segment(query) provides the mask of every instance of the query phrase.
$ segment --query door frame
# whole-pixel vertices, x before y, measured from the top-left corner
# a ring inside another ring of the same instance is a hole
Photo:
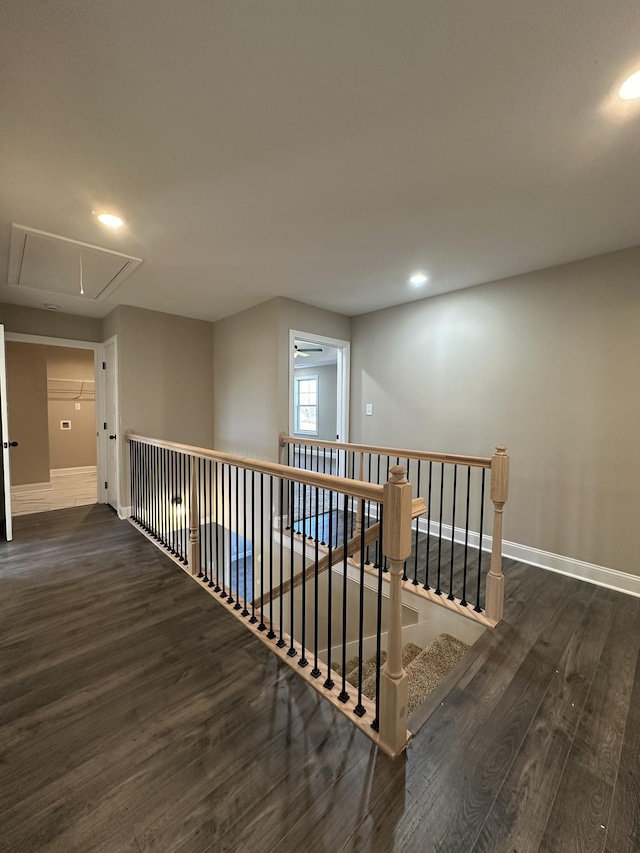
[[[121,504],[121,490],[120,485],[121,473],[121,457],[120,452],[122,436],[120,424],[118,340],[116,333],[101,344],[101,357],[103,368],[106,364],[105,348],[113,343],[114,347],[114,392],[116,431],[117,438],[115,442],[116,510],[120,518],[127,518],[130,514],[130,508],[123,508]],[[106,370],[100,370],[100,392],[102,417],[98,420],[98,432],[101,433],[100,424],[106,423],[106,407],[107,403],[106,388]],[[104,435],[106,440],[102,444],[104,472],[108,475],[107,464],[107,446],[108,436]],[[99,482],[103,496],[99,503],[108,503],[107,496],[107,491],[102,485],[105,480],[104,476]],[[96,404],[96,413],[99,408]]]
[[[102,368],[104,361],[104,345],[115,340],[116,348],[116,372],[115,383],[116,421],[119,429],[119,392],[117,368],[117,335],[102,343],[11,332],[5,331],[5,341],[90,350],[94,352],[94,371],[96,402],[96,427],[98,503],[107,503],[106,491],[104,487],[105,476],[107,472],[107,465],[105,441],[99,441],[103,433],[102,425],[105,421],[106,410],[105,387],[105,380]],[[117,512],[120,508],[120,441],[116,441],[116,490],[118,505]]]
[[[5,350],[6,332],[4,326],[0,323],[0,454],[2,454],[2,499],[4,504],[5,518],[5,527],[4,534],[0,534],[7,541],[11,541],[13,537],[12,530],[12,517],[9,445],[10,439],[8,425],[7,391],[6,378],[6,359]]]
[[[289,329],[289,374],[288,391],[289,403],[289,435],[293,436],[295,429],[295,386],[294,382],[295,372],[295,340],[300,339],[322,345],[334,347],[337,351],[337,429],[338,437],[336,441],[344,443],[349,442],[350,364],[350,342],[312,333]]]

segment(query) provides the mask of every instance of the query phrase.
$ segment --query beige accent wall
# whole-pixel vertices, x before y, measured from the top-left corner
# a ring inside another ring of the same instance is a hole
[[[213,324],[205,322],[127,306],[120,306],[105,318],[103,326],[104,341],[117,333],[118,347],[118,373],[120,408],[119,440],[121,444],[122,476],[122,503],[128,503],[128,447],[123,437],[128,428],[142,435],[213,448]]]
[[[635,531],[640,512],[640,456],[637,445],[640,416],[640,393],[637,374],[640,363],[640,249],[631,249],[353,318],[351,439],[359,442],[490,456],[496,443],[505,443],[512,458],[511,496],[505,511],[505,538],[528,546],[637,575],[640,571]],[[374,403],[374,417],[363,414],[366,402]]]
[[[3,303],[0,307],[0,321],[5,327],[5,331],[17,333],[63,338],[82,341],[98,342],[102,341],[102,320],[95,318],[84,317],[62,313]]]
[[[80,401],[51,399],[50,391],[48,404],[49,445],[50,467],[54,469],[95,466],[97,459],[97,446],[95,400],[84,400]],[[94,351],[47,345],[46,349],[47,379],[94,380]],[[62,430],[59,423],[63,420],[71,421],[71,430]],[[76,409],[76,401],[80,408]]]
[[[20,443],[10,453],[11,482],[12,486],[34,483],[48,483],[50,478],[47,403],[46,347],[29,344],[7,341],[5,345],[7,376],[7,399],[9,419],[10,440]]]
[[[288,431],[289,370],[289,329],[350,341],[350,318],[284,298],[276,298],[260,305],[214,323],[215,440],[217,450],[273,461],[278,460],[278,435],[280,431]]]

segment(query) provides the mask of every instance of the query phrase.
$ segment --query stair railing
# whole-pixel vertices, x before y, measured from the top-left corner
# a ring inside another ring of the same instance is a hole
[[[411,520],[426,509],[423,499],[414,500],[404,467],[392,465],[385,485],[266,462],[167,441],[152,439],[129,432],[132,522],[169,555],[293,669],[392,757],[403,751],[407,743],[407,678],[402,666],[402,573],[411,549]],[[365,583],[365,555],[372,548],[379,556],[374,583]],[[366,661],[364,638],[375,638],[375,653]],[[355,639],[359,653],[348,661],[346,647],[353,648]],[[301,532],[294,533],[294,520]]]
[[[498,445],[493,457],[479,457],[299,438],[281,433],[279,439],[281,462],[301,470],[334,473],[340,472],[348,478],[379,484],[387,482],[392,466],[404,465],[415,497],[425,499],[427,510],[425,517],[414,517],[411,552],[404,565],[402,581],[404,587],[482,624],[493,627],[502,620],[504,605],[504,579],[502,563],[503,513],[508,496],[510,459],[503,445]],[[376,512],[375,506],[367,503],[355,510],[355,529],[363,523],[362,517]],[[365,567],[377,569],[378,557],[369,547],[365,556]],[[294,503],[293,530],[299,531],[300,500]],[[484,555],[488,550],[491,556],[489,562]]]

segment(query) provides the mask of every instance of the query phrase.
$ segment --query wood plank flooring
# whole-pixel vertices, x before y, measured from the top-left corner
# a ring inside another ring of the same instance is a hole
[[[214,853],[257,850],[277,853],[345,851],[437,853],[559,851],[626,853],[640,850],[640,600],[517,563],[506,562],[507,598],[505,621],[494,631],[487,631],[414,719],[415,735],[405,758],[392,762],[275,656],[148,540],[103,505],[25,516],[16,520],[16,540],[0,546],[0,852],[63,851]]]

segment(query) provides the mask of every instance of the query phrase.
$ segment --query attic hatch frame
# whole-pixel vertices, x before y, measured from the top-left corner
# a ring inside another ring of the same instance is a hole
[[[9,286],[19,288],[24,290],[97,302],[104,301],[143,263],[143,259],[121,253],[104,247],[21,225],[16,223],[12,223],[8,277]],[[117,260],[122,263],[118,271],[101,288],[95,296],[78,296],[77,294],[26,285],[20,283],[28,237],[47,240],[59,244],[61,243],[77,247],[79,254],[84,249],[88,251],[108,256]]]

